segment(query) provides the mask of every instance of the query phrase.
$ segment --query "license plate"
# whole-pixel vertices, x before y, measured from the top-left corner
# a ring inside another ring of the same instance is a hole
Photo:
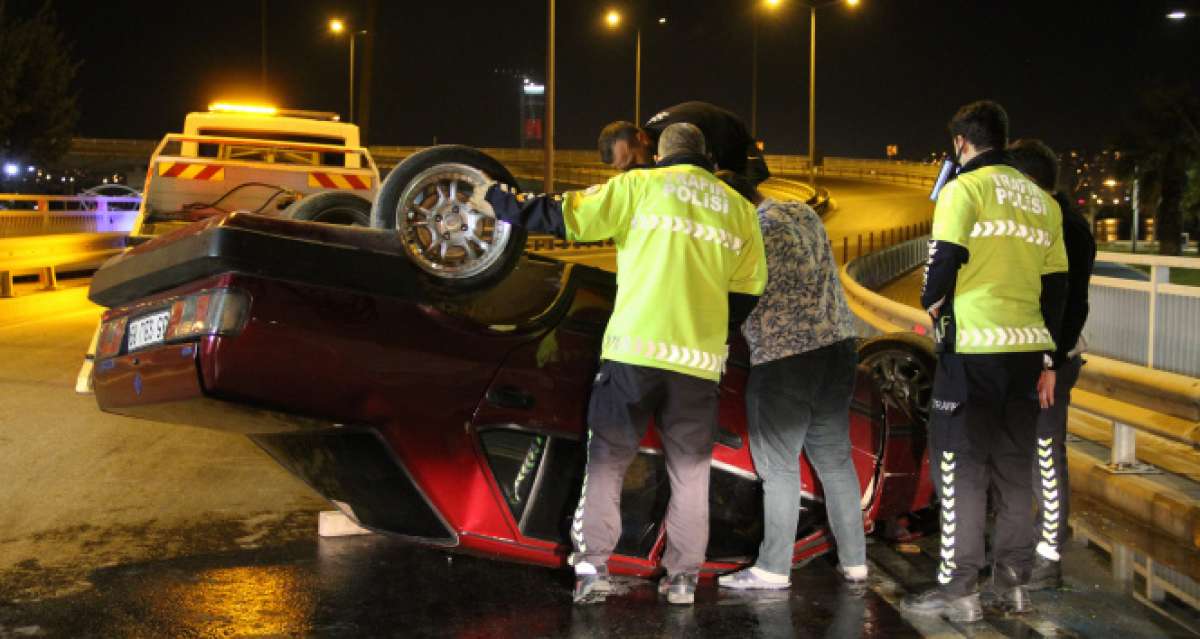
[[[165,311],[139,318],[130,322],[128,329],[128,350],[131,351],[163,342],[166,328],[169,320],[170,312]]]

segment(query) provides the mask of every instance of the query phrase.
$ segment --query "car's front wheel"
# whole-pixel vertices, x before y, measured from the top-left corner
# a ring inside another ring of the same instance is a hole
[[[524,230],[496,220],[488,207],[480,207],[484,190],[493,180],[516,188],[516,180],[504,166],[489,156],[473,148],[462,146],[439,146],[423,150],[408,157],[395,167],[383,182],[371,213],[372,226],[397,231],[411,261],[437,285],[455,289],[469,289],[496,282],[509,272],[524,249]]]
[[[865,340],[859,347],[859,363],[868,368],[886,401],[904,411],[918,423],[923,425],[928,423],[936,361],[931,343],[927,338],[911,333],[892,333]]]

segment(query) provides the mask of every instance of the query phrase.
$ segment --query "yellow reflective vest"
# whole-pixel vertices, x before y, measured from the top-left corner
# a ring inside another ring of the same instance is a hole
[[[707,170],[690,164],[628,171],[588,190],[564,193],[563,210],[567,238],[573,241],[593,241],[612,238],[617,249],[617,298],[604,336],[603,359],[668,370],[712,380],[719,379],[727,357],[728,293],[760,295],[768,278],[762,239],[754,206]]]
[[[957,273],[953,302],[956,339],[955,350],[961,353],[988,353],[1054,350],[1055,345],[1044,323],[1040,303],[1042,275],[1067,271],[1067,259],[1062,237],[1062,213],[1054,199],[1016,169],[1005,165],[989,165],[963,174],[945,187],[938,197],[933,219],[932,240],[955,243],[968,249],[969,259]]]

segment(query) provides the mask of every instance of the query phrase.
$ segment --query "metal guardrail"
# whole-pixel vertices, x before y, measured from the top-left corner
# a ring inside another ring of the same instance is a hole
[[[1111,575],[1115,580],[1127,584],[1134,599],[1170,621],[1194,633],[1200,633],[1200,628],[1193,618],[1182,618],[1164,606],[1168,594],[1194,609],[1200,609],[1200,584],[1186,574],[1157,559],[1157,550],[1148,552],[1144,542],[1140,541],[1135,544],[1125,543],[1100,526],[1086,520],[1072,520],[1072,536],[1077,540],[1091,543],[1109,554]],[[1142,577],[1140,584],[1134,576]]]
[[[1171,268],[1200,269],[1200,259],[1192,257],[1177,257],[1101,252],[1096,256],[1098,262],[1141,265],[1150,267],[1149,281],[1111,277],[1092,276],[1089,297],[1093,313],[1084,332],[1091,351],[1124,361],[1191,376],[1200,376],[1200,338],[1197,334],[1200,314],[1200,287],[1169,284]]]
[[[136,197],[30,195],[18,194],[0,194],[0,237],[32,236],[65,233],[130,231],[135,220],[140,199]]]
[[[883,160],[871,160],[827,157],[819,168],[818,175],[848,177],[858,179],[927,188],[932,186],[936,179],[939,167],[935,165],[921,163]]]
[[[938,169],[936,165],[913,162],[826,157],[818,168],[818,175],[849,177],[867,180],[916,186],[931,186]],[[157,144],[157,140],[141,140],[77,138],[72,140],[71,153],[83,156],[125,156],[137,160],[147,159]],[[539,148],[480,148],[507,166],[522,164],[541,167],[544,159],[543,150]],[[611,170],[599,163],[596,150],[561,149],[555,151],[556,172],[559,166]],[[763,157],[773,174],[781,175],[809,173],[808,156],[769,154]],[[389,168],[426,146],[403,146],[375,145],[368,149],[380,167]]]
[[[1089,354],[1071,401],[1075,408],[1111,422],[1113,430],[1113,444],[1109,466],[1117,472],[1131,468],[1136,462],[1134,431],[1139,431],[1200,449],[1200,379],[1148,368]],[[865,335],[906,330],[928,337],[932,321],[923,310],[894,301],[872,291],[866,284],[881,285],[922,265],[927,257],[927,237],[922,237],[881,251],[856,258],[843,266],[840,277],[850,307],[859,321],[859,328]]]
[[[126,233],[121,232],[65,234],[0,239],[0,298],[14,297],[14,277],[25,274],[37,274],[42,288],[53,289],[57,287],[57,271],[61,269],[93,269],[98,267],[106,260],[124,250]]]

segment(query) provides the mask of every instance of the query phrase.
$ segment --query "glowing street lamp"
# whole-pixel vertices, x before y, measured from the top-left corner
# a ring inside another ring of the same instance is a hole
[[[349,36],[349,108],[347,122],[355,122],[354,99],[354,89],[355,73],[354,69],[355,55],[355,41],[358,35],[367,35],[367,30],[351,30]],[[339,35],[349,30],[347,23],[341,19],[337,18],[333,18],[328,21],[328,28],[331,33],[335,35]]]
[[[816,150],[817,146],[817,6],[815,1],[809,1],[809,22],[811,30],[809,37],[809,182],[816,188],[817,180]],[[852,6],[858,6],[858,0],[846,0],[846,4]],[[826,6],[833,5],[835,2],[827,2]]]
[[[751,137],[757,139],[757,114],[758,92],[758,35],[760,18],[759,11],[755,10],[752,16],[753,29],[752,44],[752,75],[751,118]],[[763,0],[762,5],[768,10],[773,10],[779,7],[781,0]]]
[[[804,0],[810,11],[809,105],[809,151],[810,181],[814,187],[816,183],[815,162],[815,87],[816,53],[816,13],[818,8],[828,7],[843,1],[850,7],[855,7],[859,4],[859,0]],[[780,4],[782,0],[763,0],[768,7],[774,7]]]
[[[1179,21],[1189,17],[1186,11],[1180,10],[1175,10],[1165,14],[1168,19]]]
[[[636,30],[635,59],[635,108],[634,123],[640,125],[641,123],[640,113],[641,91],[641,28],[639,24]],[[604,21],[610,30],[618,28],[623,18],[620,12],[615,9],[611,9],[604,15]],[[656,22],[661,25],[667,23],[667,17],[659,17]]]

